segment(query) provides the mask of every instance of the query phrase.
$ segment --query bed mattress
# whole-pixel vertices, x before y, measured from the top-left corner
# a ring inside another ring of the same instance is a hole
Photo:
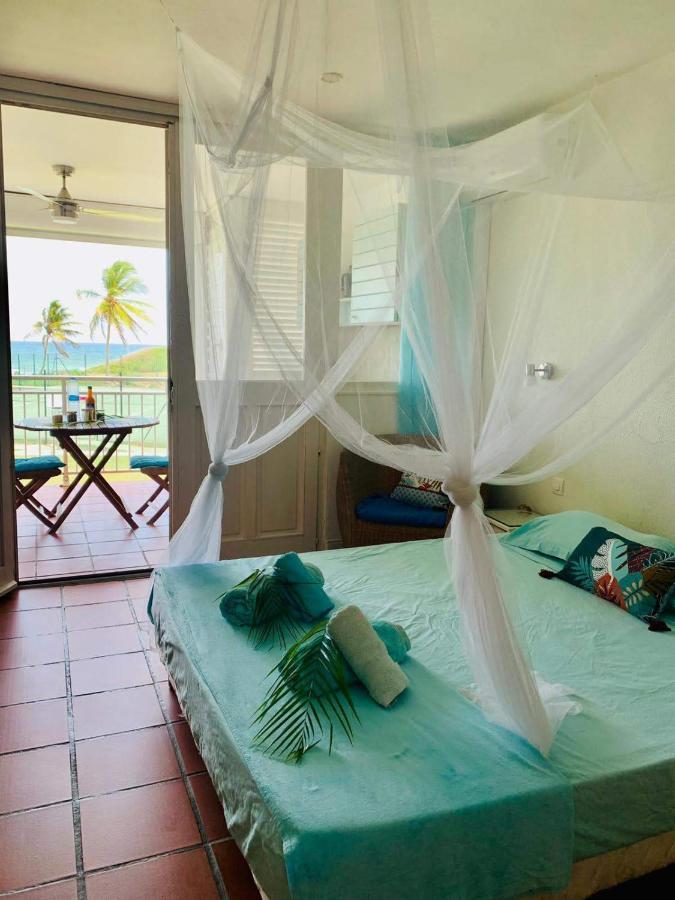
[[[338,604],[358,603],[370,618],[386,618],[404,625],[412,639],[411,659],[405,664],[411,687],[391,711],[382,711],[365,696],[356,699],[363,722],[353,748],[339,740],[332,756],[317,747],[298,767],[271,760],[250,747],[250,719],[265,690],[264,677],[280,654],[255,651],[244,635],[220,618],[216,597],[270,558],[157,570],[152,605],[158,642],[235,837],[267,895],[273,898],[346,896],[344,879],[349,879],[349,897],[381,897],[390,872],[398,873],[386,896],[410,896],[410,884],[424,885],[424,897],[514,897],[531,891],[560,890],[566,867],[675,829],[675,634],[653,634],[628,614],[566,583],[539,579],[542,560],[530,552],[504,547],[518,587],[512,612],[535,669],[548,681],[568,684],[582,703],[582,713],[565,720],[546,763],[519,739],[490,724],[458,692],[471,681],[460,646],[457,613],[440,540],[305,554],[324,571],[328,591]]]

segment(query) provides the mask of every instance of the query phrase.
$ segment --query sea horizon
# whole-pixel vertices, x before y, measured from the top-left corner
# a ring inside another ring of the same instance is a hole
[[[101,342],[78,342],[77,346],[65,348],[68,353],[66,357],[60,356],[52,345],[49,348],[46,372],[50,374],[84,374],[88,369],[105,363],[105,344]],[[41,342],[33,340],[11,340],[11,369],[13,375],[26,375],[41,374],[43,351]],[[161,344],[111,343],[109,347],[109,355],[111,362],[131,353],[143,350],[166,346]]]

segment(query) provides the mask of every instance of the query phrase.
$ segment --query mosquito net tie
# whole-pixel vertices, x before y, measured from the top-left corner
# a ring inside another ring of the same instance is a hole
[[[448,497],[454,506],[462,508],[468,508],[479,498],[479,490],[476,485],[447,477],[442,484],[442,490]]]
[[[224,481],[228,472],[229,468],[226,463],[219,461],[217,462],[213,462],[209,465],[208,474],[220,482]]]

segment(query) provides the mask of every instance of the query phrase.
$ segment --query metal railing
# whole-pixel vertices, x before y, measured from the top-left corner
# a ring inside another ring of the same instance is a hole
[[[85,380],[77,379],[81,399],[86,393],[86,385],[91,384],[96,398],[97,409],[114,416],[139,416],[159,419],[159,425],[145,428],[134,429],[106,465],[106,472],[130,472],[129,460],[131,455],[168,455],[168,393],[166,376],[109,376],[86,376]],[[15,422],[27,418],[51,416],[53,409],[67,410],[67,383],[76,376],[38,375],[14,375],[12,381],[13,415]],[[14,427],[14,451],[16,457],[34,457],[51,454],[61,457],[64,462],[64,482],[77,468],[74,461],[64,454],[55,439],[46,432],[29,431]],[[89,456],[101,439],[96,436],[80,436],[78,442]]]

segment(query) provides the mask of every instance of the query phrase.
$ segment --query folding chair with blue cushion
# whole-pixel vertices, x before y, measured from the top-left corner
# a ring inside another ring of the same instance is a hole
[[[34,494],[53,477],[60,475],[60,471],[64,464],[57,456],[50,455],[40,457],[28,458],[15,458],[15,465],[16,509],[25,506],[37,518],[50,528],[53,524],[50,520],[54,515],[56,507],[50,509],[40,502]]]
[[[130,468],[139,470],[158,484],[157,488],[145,502],[135,513],[142,514],[164,490],[169,494],[169,478],[168,469],[169,461],[167,456],[136,455],[130,458]],[[169,507],[169,498],[149,520],[147,524],[154,524]]]

